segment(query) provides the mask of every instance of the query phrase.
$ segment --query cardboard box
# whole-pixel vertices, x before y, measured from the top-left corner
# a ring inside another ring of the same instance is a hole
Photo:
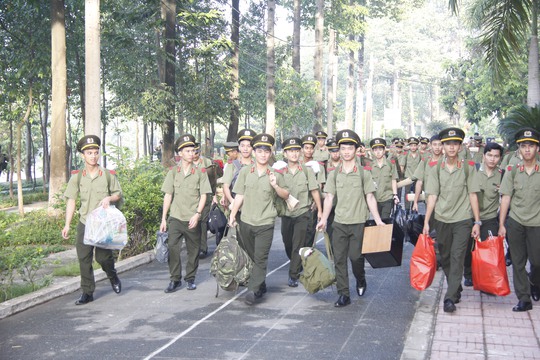
[[[362,251],[366,259],[370,264],[374,268],[401,266],[404,238],[404,234],[401,228],[393,223],[393,219],[383,219],[383,222],[390,225],[382,226],[377,227],[374,220],[368,220],[365,224]]]

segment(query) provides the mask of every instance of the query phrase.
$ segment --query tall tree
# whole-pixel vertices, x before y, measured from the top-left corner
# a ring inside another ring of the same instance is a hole
[[[323,97],[322,93],[323,71],[323,60],[324,38],[324,10],[325,0],[316,0],[315,30],[315,38],[316,48],[314,56],[314,79],[318,85],[318,89],[315,96],[315,105],[314,109],[315,125],[316,126],[322,127],[323,119],[323,110],[322,101]]]
[[[493,78],[497,84],[503,83],[508,72],[518,59],[520,54],[524,54],[528,43],[528,82],[527,105],[532,106],[540,103],[540,83],[539,79],[540,67],[538,43],[538,0],[483,0],[474,2],[471,12],[472,16],[480,30],[480,46],[484,49],[485,59],[493,72]],[[449,0],[449,5],[454,13],[458,12],[462,0]]]
[[[275,137],[276,124],[275,126],[275,49],[274,33],[275,15],[275,10],[276,4],[275,0],[268,0],[267,5],[267,32],[266,36],[267,46],[267,61],[266,72],[267,70],[266,78],[267,76],[266,85],[267,93],[266,97],[267,101],[266,122],[265,132]]]
[[[165,71],[164,71],[166,90],[174,94],[176,86],[175,79],[176,40],[176,0],[162,0],[161,3],[162,18],[164,19],[165,31]],[[174,102],[169,106],[167,117],[162,127],[163,140],[162,153],[162,161],[165,165],[168,160],[174,157],[174,151],[173,147],[174,141],[175,115]]]
[[[90,134],[100,136],[101,130],[101,120],[100,91],[101,85],[100,78],[100,0],[85,0],[85,64],[86,68],[85,75],[85,101],[86,107],[85,122],[85,134]]]
[[[293,38],[292,42],[293,47],[292,58],[292,68],[299,74],[301,69],[300,60],[300,46],[301,24],[301,0],[293,0]]]
[[[239,45],[240,17],[239,0],[232,0],[232,13],[231,36],[232,49],[231,54],[230,66],[232,86],[231,95],[230,94],[231,100],[230,123],[228,130],[227,141],[235,141],[237,137],[240,113],[239,106]]]
[[[51,149],[49,191],[49,213],[54,212],[55,196],[60,190],[66,179],[66,163],[65,159],[66,147],[66,127],[67,83],[66,48],[65,13],[64,0],[51,0],[51,63],[52,85],[51,144]]]

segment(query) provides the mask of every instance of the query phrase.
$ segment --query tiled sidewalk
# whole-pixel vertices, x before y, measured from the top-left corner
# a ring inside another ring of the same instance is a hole
[[[508,272],[512,293],[505,297],[490,296],[476,291],[471,287],[465,287],[462,296],[461,302],[456,304],[457,310],[451,314],[443,312],[443,302],[446,289],[446,281],[444,281],[439,298],[439,305],[434,308],[433,336],[425,358],[450,360],[455,359],[540,359],[540,302],[533,302],[533,310],[520,313],[513,312],[512,308],[518,301],[513,291],[512,276],[512,269],[508,266]]]

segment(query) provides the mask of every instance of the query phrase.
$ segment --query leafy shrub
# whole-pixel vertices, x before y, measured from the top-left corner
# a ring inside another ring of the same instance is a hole
[[[63,217],[52,217],[48,215],[46,210],[35,210],[25,214],[25,218],[16,217],[17,220],[13,222],[11,217],[6,216],[6,225],[2,227],[2,216],[0,216],[0,247],[7,246],[38,245],[44,244],[47,245],[67,245],[71,243],[71,240],[62,239],[61,232],[65,222]],[[72,222],[73,229],[77,225]]]
[[[163,198],[163,194],[161,188],[164,178],[165,172],[161,164],[144,159],[135,162],[133,166],[129,168],[121,166],[117,169],[118,179],[120,183],[125,201],[121,210],[126,218],[128,225],[129,243],[121,252],[121,257],[128,257],[136,255],[152,249],[155,241],[155,233],[159,228],[161,221]]]

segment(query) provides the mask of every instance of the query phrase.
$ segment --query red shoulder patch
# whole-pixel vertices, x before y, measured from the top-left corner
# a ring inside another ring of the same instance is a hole
[[[408,153],[409,152],[405,151],[401,154],[403,155],[407,155]]]
[[[470,166],[475,166],[476,165],[475,161],[471,160],[469,160],[468,163]]]
[[[112,175],[116,175],[117,174],[115,170],[109,170],[109,173]]]
[[[324,162],[321,161],[317,162],[321,165],[324,165]]]
[[[173,170],[174,166],[170,166],[169,169],[169,170]]]
[[[367,165],[363,167],[364,170],[371,171],[372,169],[372,167]]]
[[[233,162],[233,160],[232,159],[228,159],[227,162],[228,164],[232,164]]]
[[[71,173],[73,175],[77,174],[81,171],[79,170],[72,170]]]
[[[507,168],[507,171],[511,171],[512,170],[512,166],[510,164]]]
[[[284,172],[287,168],[282,168],[284,169],[275,169],[272,171],[277,172],[279,172],[277,173],[283,174]]]
[[[396,163],[395,159],[391,159],[390,161],[393,165],[394,164]]]
[[[437,165],[438,161],[431,161],[430,163],[429,161],[429,166],[432,167],[436,165]]]
[[[203,167],[201,168],[200,169],[202,173],[206,173],[207,169],[206,171],[206,168]]]

